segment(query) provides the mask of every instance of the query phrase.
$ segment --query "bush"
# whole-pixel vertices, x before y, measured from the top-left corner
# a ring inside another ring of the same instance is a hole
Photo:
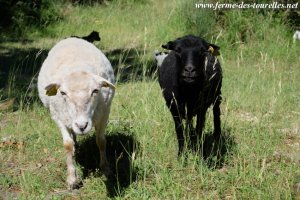
[[[214,27],[216,24],[216,12],[210,9],[197,9],[195,6],[195,1],[191,0],[186,0],[188,1],[182,1],[181,5],[179,7],[177,16],[177,20],[181,22],[185,31],[183,31],[187,34],[192,34],[206,38],[214,34]]]
[[[36,0],[32,1],[22,0],[13,1],[7,0],[0,0],[0,28],[11,34],[12,32],[14,36],[19,36],[25,34],[26,30],[33,28],[41,28],[46,26],[51,23],[55,22],[61,18],[59,10],[59,5],[58,1],[46,0]]]
[[[300,13],[295,9],[247,9],[243,10],[233,9],[223,9],[214,11],[213,9],[199,9],[195,8],[195,1],[191,0],[184,1],[181,1],[177,11],[176,23],[178,24],[178,27],[183,28],[185,33],[201,36],[207,39],[214,38],[219,34],[222,29],[222,34],[226,34],[226,39],[229,44],[248,42],[253,37],[264,40],[269,31],[268,29],[274,24],[286,24],[292,33],[294,29],[299,29],[300,19]],[[219,1],[213,0],[209,3],[242,3],[238,0],[221,0]],[[259,1],[255,1],[245,0],[244,3],[271,3],[267,0]],[[297,1],[291,0],[278,0],[279,3],[294,3]]]

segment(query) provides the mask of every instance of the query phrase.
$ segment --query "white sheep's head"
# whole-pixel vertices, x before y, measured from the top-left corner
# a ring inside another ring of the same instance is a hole
[[[97,75],[85,72],[73,72],[68,75],[59,83],[52,83],[45,87],[46,95],[51,96],[56,96],[58,101],[60,101],[65,108],[64,109],[67,113],[64,114],[71,118],[72,127],[67,127],[72,129],[75,134],[85,134],[89,132],[93,126],[92,122],[92,118],[95,110],[99,103],[102,89],[107,87],[115,89],[115,86],[107,80]]]

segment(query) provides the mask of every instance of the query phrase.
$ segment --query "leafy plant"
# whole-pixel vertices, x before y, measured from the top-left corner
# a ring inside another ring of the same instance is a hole
[[[1,7],[0,8],[0,29],[4,30],[12,36],[18,36],[23,35],[31,29],[34,28],[42,28],[50,24],[55,22],[61,18],[59,9],[60,1],[42,0],[29,1],[23,0],[14,1],[4,0],[0,0]]]

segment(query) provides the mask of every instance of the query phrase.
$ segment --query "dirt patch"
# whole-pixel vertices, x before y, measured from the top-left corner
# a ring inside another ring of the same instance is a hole
[[[253,123],[258,123],[259,121],[258,117],[251,113],[243,111],[239,111],[237,114],[239,120]]]

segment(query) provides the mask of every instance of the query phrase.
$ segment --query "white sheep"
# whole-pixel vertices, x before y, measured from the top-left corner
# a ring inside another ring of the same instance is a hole
[[[293,36],[293,41],[295,44],[296,40],[300,40],[300,31],[296,30]]]
[[[155,50],[154,54],[154,58],[155,58],[157,62],[157,66],[160,67],[161,67],[162,63],[164,60],[167,55],[168,57],[168,53],[162,52],[157,51],[159,50]]]
[[[76,38],[67,38],[57,43],[50,51],[41,68],[38,78],[38,84],[39,96],[45,107],[49,108],[52,118],[56,123],[62,133],[64,147],[67,155],[67,168],[68,172],[67,179],[67,184],[70,189],[77,187],[77,181],[75,168],[73,162],[73,158],[75,149],[76,135],[87,134],[95,125],[96,142],[100,152],[100,167],[107,176],[110,172],[106,155],[106,142],[104,134],[110,111],[111,104],[114,94],[114,75],[112,67],[109,61],[103,53],[92,44],[82,39]]]

